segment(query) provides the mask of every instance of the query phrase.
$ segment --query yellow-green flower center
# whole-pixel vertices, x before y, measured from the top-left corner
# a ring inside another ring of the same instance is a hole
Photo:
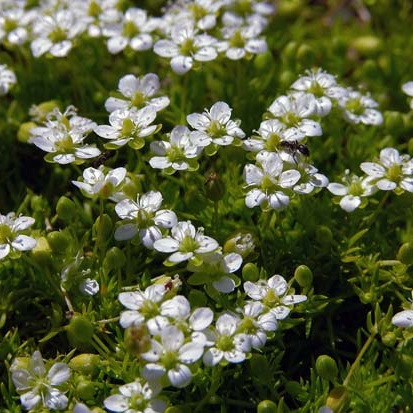
[[[143,209],[139,209],[139,210],[135,219],[136,219],[137,226],[141,229],[143,228],[147,228],[150,224],[152,221],[153,215],[154,214],[150,212]]]
[[[292,127],[297,125],[300,122],[301,118],[295,114],[290,112],[289,112],[282,118],[282,122],[288,126],[288,127]]]
[[[189,38],[188,38],[184,40],[184,41],[181,45],[180,49],[180,53],[184,56],[191,56],[192,54],[196,52],[196,48],[195,48],[193,39]]]
[[[321,97],[325,95],[325,93],[324,89],[318,82],[314,81],[313,81],[309,89],[308,88],[308,92],[313,94],[316,97]]]
[[[236,30],[231,38],[229,42],[229,46],[232,48],[244,48],[245,43],[245,39],[244,38],[239,30]]]
[[[273,182],[269,176],[264,176],[261,182],[261,189],[265,192],[270,192],[268,193],[274,192],[275,189],[277,185]]]
[[[143,107],[146,101],[145,97],[142,92],[138,91],[137,91],[134,96],[131,102],[133,106],[138,107],[138,108]]]
[[[48,35],[49,39],[54,43],[59,43],[67,39],[67,35],[65,31],[66,30],[61,29],[63,28],[57,27]]]
[[[199,20],[206,16],[207,15],[207,11],[201,6],[197,4],[191,4],[190,6],[189,4],[189,9],[193,16],[195,20]]]
[[[364,192],[363,188],[360,181],[356,180],[358,181],[353,181],[349,187],[348,193],[351,195],[355,196],[359,196],[363,194]]]
[[[178,360],[176,352],[166,352],[166,353],[162,355],[161,360],[162,365],[164,366],[166,370],[170,370],[175,368],[176,365],[179,360]]]
[[[208,128],[207,129],[207,133],[213,137],[216,138],[222,137],[226,135],[226,127],[216,120],[212,120]]]
[[[5,244],[12,240],[13,234],[13,233],[10,227],[6,224],[0,224],[0,245]]]
[[[253,318],[249,316],[247,316],[240,322],[239,329],[240,331],[247,334],[255,334],[257,330],[257,328],[256,326]]]
[[[135,129],[135,125],[133,121],[131,119],[127,118],[123,120],[122,127],[122,132],[121,130],[122,136],[128,137],[133,134],[133,133]]]
[[[56,142],[56,147],[58,151],[63,152],[68,152],[74,149],[74,144],[72,139],[68,134],[66,137],[61,140]]]
[[[159,315],[159,308],[157,304],[150,300],[145,300],[142,305],[140,311],[141,314],[147,319],[153,318]]]
[[[282,140],[279,135],[275,134],[277,133],[271,133],[273,134],[269,135],[265,143],[265,149],[269,151],[269,152],[273,152],[277,151],[280,145],[280,143]]]
[[[402,176],[402,170],[400,165],[394,164],[387,170],[386,177],[391,181],[396,182],[400,181],[400,180]]]
[[[181,162],[186,161],[186,157],[185,156],[184,151],[182,148],[175,146],[170,147],[167,152],[167,157],[170,162]]]
[[[102,12],[102,8],[100,6],[97,2],[93,0],[90,4],[89,6],[88,13],[89,16],[97,18]]]
[[[252,9],[251,0],[239,0],[236,5],[237,11],[240,13],[238,14],[247,15],[252,14],[253,10]]]
[[[184,253],[187,252],[193,252],[197,249],[199,248],[199,243],[195,240],[189,235],[186,235],[180,244],[180,246],[179,250]]]
[[[130,38],[134,37],[135,36],[140,33],[138,28],[137,27],[134,22],[130,21],[126,21],[128,22],[125,22],[122,31],[122,33],[125,37]]]
[[[365,108],[362,104],[360,99],[358,98],[353,98],[355,99],[350,99],[346,104],[346,108],[348,111],[360,116],[361,115],[365,112]]]
[[[6,19],[4,23],[4,30],[7,34],[8,33],[12,31],[18,27],[18,25],[16,21],[15,20],[7,19]]]
[[[231,351],[233,350],[235,346],[234,347],[233,339],[229,336],[224,335],[220,337],[219,338],[216,345],[218,349],[222,350],[223,351]]]
[[[129,407],[134,410],[137,411],[142,411],[146,408],[147,404],[147,403],[142,394],[138,393],[139,394],[135,394],[130,398],[129,403]]]
[[[279,297],[276,292],[272,289],[268,289],[268,290],[263,300],[262,299],[263,304],[267,305],[268,307],[272,307],[279,302]]]

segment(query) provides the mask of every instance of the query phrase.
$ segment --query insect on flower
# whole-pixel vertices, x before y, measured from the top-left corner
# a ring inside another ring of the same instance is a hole
[[[288,151],[294,156],[298,152],[307,157],[310,155],[309,147],[304,144],[299,144],[297,140],[292,142],[284,140],[280,142],[281,146]]]
[[[108,150],[103,152],[102,152],[100,156],[95,160],[93,161],[92,166],[97,169],[99,166],[103,165],[111,158],[116,154],[116,151],[112,151]]]

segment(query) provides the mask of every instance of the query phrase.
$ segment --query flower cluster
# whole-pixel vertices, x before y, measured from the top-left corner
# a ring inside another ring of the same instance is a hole
[[[188,71],[196,64],[216,59],[220,55],[236,60],[267,51],[267,44],[262,34],[267,25],[269,16],[274,13],[275,7],[269,2],[244,2],[240,6],[237,1],[206,0],[198,0],[194,2],[178,2],[166,8],[163,15],[159,17],[152,17],[143,8],[131,7],[121,12],[116,1],[104,0],[96,0],[64,2],[54,1],[40,1],[39,5],[26,7],[25,1],[19,2],[6,1],[4,13],[0,19],[0,41],[10,47],[30,45],[32,55],[37,58],[46,54],[55,57],[66,57],[71,49],[84,38],[90,37],[105,39],[109,53],[116,54],[128,49],[138,52],[153,49],[156,54],[170,59],[171,68],[180,75]]]

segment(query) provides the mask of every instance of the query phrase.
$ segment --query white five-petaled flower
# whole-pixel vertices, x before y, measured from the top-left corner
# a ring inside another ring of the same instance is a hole
[[[16,82],[16,74],[5,65],[0,65],[0,96],[7,94],[10,89]]]
[[[341,198],[339,203],[341,208],[350,213],[360,206],[364,207],[367,203],[367,197],[372,195],[376,190],[375,186],[371,184],[371,177],[359,177],[355,175],[350,175],[348,170],[347,170],[343,179],[344,184],[333,182],[327,185],[327,189],[333,194]]]
[[[103,164],[98,169],[91,167],[88,168],[83,171],[83,181],[71,181],[74,185],[81,189],[84,194],[89,197],[95,197],[108,198],[114,201],[119,201],[119,199],[125,196],[118,191],[125,178],[127,170],[122,167],[110,170],[105,176]]]
[[[178,21],[171,31],[171,40],[162,39],[156,42],[154,46],[154,52],[163,57],[171,58],[170,64],[173,71],[179,74],[183,74],[189,71],[193,66],[195,61],[204,62],[214,60],[217,56],[217,52],[214,46],[216,39],[209,35],[205,34],[198,34],[196,29],[192,20]]]
[[[27,41],[28,35],[28,29],[29,25],[37,15],[36,11],[32,10],[26,10],[22,7],[16,6],[6,10],[2,9],[2,13],[0,16],[0,41],[9,43],[12,45],[22,45]]]
[[[94,122],[87,118],[81,117],[76,115],[76,110],[73,106],[69,106],[63,114],[56,108],[47,115],[47,119],[43,126],[39,127],[35,127],[30,130],[31,137],[29,141],[44,151],[49,152],[49,154],[45,156],[45,160],[49,162],[55,162],[61,164],[78,163],[82,163],[85,159],[89,159],[100,155],[100,150],[92,145],[84,145],[83,142],[86,137],[96,126]]]
[[[33,218],[25,216],[16,217],[14,213],[11,212],[6,215],[0,215],[0,260],[5,258],[12,250],[23,251],[31,250],[36,246],[37,242],[35,239],[29,236],[20,233],[33,225],[35,221]]]
[[[34,40],[31,43],[31,50],[34,57],[39,57],[48,52],[55,57],[63,57],[68,54],[72,47],[74,38],[82,33],[86,28],[86,20],[76,16],[72,10],[68,9],[62,9],[51,15],[39,15],[33,25],[33,36]]]
[[[159,156],[152,157],[149,161],[151,167],[157,169],[166,169],[170,174],[177,170],[193,170],[197,169],[198,165],[195,159],[202,151],[202,147],[194,145],[190,138],[191,133],[187,127],[181,125],[173,128],[173,129],[169,135],[169,141],[153,141],[150,146],[152,152]]]
[[[48,409],[57,410],[61,410],[65,409],[68,403],[68,399],[63,392],[55,387],[60,385],[68,380],[70,376],[70,369],[65,363],[55,363],[47,372],[40,351],[35,351],[28,362],[28,366],[23,367],[17,358],[11,366],[12,379],[17,391],[21,394],[20,400],[25,410],[29,410],[33,409],[40,404]]]
[[[412,98],[410,101],[410,108],[413,109],[413,81],[409,81],[402,85],[402,91],[410,97]]]
[[[245,134],[239,126],[240,121],[234,121],[230,119],[232,110],[226,102],[217,102],[212,106],[210,110],[205,109],[202,114],[197,113],[193,113],[187,116],[187,121],[195,131],[191,133],[190,139],[194,144],[196,146],[205,147],[213,143],[217,145],[230,145],[236,137],[240,139],[245,138]]]
[[[201,226],[197,231],[190,221],[180,221],[171,230],[171,236],[157,240],[154,244],[154,247],[157,251],[167,253],[173,253],[168,258],[168,262],[173,263],[179,263],[191,259],[197,255],[211,252],[218,248],[218,244],[216,240],[203,234],[203,229]]]
[[[397,313],[393,316],[391,321],[394,326],[405,328],[409,328],[413,327],[413,290],[412,290],[411,294],[412,298],[410,300],[409,298],[410,304],[408,308],[402,311]]]
[[[293,188],[293,191],[300,194],[310,194],[316,188],[322,188],[327,186],[329,182],[328,178],[324,174],[318,173],[318,169],[312,165],[305,163],[299,163],[298,166],[301,175],[300,179],[297,183]]]
[[[164,400],[156,399],[156,397],[160,392],[162,388],[154,383],[147,383],[140,379],[136,379],[135,381],[121,386],[118,388],[119,394],[114,394],[108,397],[104,401],[105,408],[112,412],[141,413],[163,413],[168,405]]]
[[[250,351],[251,347],[250,339],[247,334],[237,332],[240,321],[240,318],[230,313],[223,313],[217,320],[215,326],[215,330],[210,330],[208,339],[209,337],[214,344],[206,351],[203,357],[204,364],[208,366],[215,366],[223,360],[230,363],[239,363],[244,361],[246,357],[246,353]]]
[[[247,164],[244,169],[243,175],[248,187],[255,186],[246,195],[245,203],[248,208],[263,205],[264,207],[268,206],[274,209],[282,209],[288,206],[289,202],[289,195],[284,192],[294,186],[300,179],[300,172],[294,169],[283,171],[283,162],[281,158],[277,153],[268,152],[263,154],[261,161],[262,167],[251,164]]]
[[[138,326],[160,314],[160,306],[167,292],[165,286],[160,284],[155,284],[148,287],[143,291],[138,290],[138,291],[120,293],[118,298],[122,305],[124,305],[128,310],[122,312],[120,316],[120,325],[124,328],[132,326]]]
[[[117,149],[127,144],[137,151],[144,146],[145,142],[144,138],[154,134],[159,126],[150,124],[155,120],[157,112],[154,106],[146,106],[141,109],[131,108],[119,109],[110,113],[109,118],[110,125],[100,125],[94,128],[94,132],[99,136],[110,141],[104,146],[109,149]]]
[[[164,328],[168,325],[174,325],[183,331],[187,335],[191,334],[194,341],[199,341],[206,342],[206,338],[202,333],[212,322],[214,315],[213,311],[207,307],[201,307],[197,308],[191,312],[190,302],[183,295],[177,295],[171,299],[163,302],[160,307],[160,315],[150,320],[148,320],[147,325],[149,331],[153,336],[160,335]]]
[[[379,125],[383,123],[383,117],[380,111],[376,110],[379,104],[368,95],[363,95],[359,92],[348,88],[346,93],[337,100],[340,107],[342,108],[345,119],[352,123],[357,124],[362,123],[368,125]]]
[[[380,151],[380,157],[378,162],[363,162],[360,167],[371,179],[371,184],[378,188],[378,189],[388,191],[395,190],[400,193],[404,191],[413,192],[413,160],[407,155],[400,155],[398,151],[394,148],[385,148]]]
[[[262,25],[252,24],[247,26],[227,26],[222,29],[222,36],[224,40],[218,42],[216,46],[218,51],[225,52],[226,57],[232,60],[238,60],[243,58],[248,55],[255,54],[260,54],[266,52],[267,48],[266,40],[258,37],[262,31]]]
[[[188,265],[188,269],[194,273],[188,280],[189,284],[194,285],[212,284],[213,287],[218,291],[222,293],[229,293],[235,290],[235,280],[228,275],[238,270],[242,264],[242,256],[237,253],[222,254],[221,252],[212,252],[203,256],[203,261],[202,265],[195,265],[190,262]]]
[[[120,241],[132,239],[139,233],[140,238],[145,247],[152,249],[155,241],[162,238],[162,234],[160,228],[170,228],[176,225],[177,221],[176,214],[170,210],[160,210],[163,198],[161,193],[157,191],[151,191],[142,195],[138,195],[136,202],[130,199],[125,199],[116,204],[115,211],[122,220],[126,220],[127,223],[118,227],[115,232],[114,236],[116,240]]]
[[[134,51],[142,51],[150,49],[152,47],[153,41],[151,33],[158,27],[158,19],[149,17],[148,18],[146,10],[138,8],[129,8],[125,13],[121,22],[119,23],[110,23],[104,26],[103,33],[108,38],[107,47],[110,53],[116,54],[123,50],[129,45]]]
[[[288,284],[282,276],[275,274],[267,280],[260,280],[255,283],[248,281],[244,283],[244,289],[247,295],[254,300],[259,301],[275,314],[278,320],[286,318],[291,311],[290,306],[300,303],[307,300],[307,296],[301,295],[287,294],[288,290]]]
[[[331,111],[332,103],[331,99],[339,97],[338,92],[344,90],[337,85],[335,77],[319,68],[316,70],[307,70],[305,76],[302,76],[291,85],[291,88],[298,91],[310,93],[315,97],[316,109],[316,113],[320,116],[325,116]]]
[[[288,140],[293,141],[299,141],[307,137],[322,136],[322,130],[320,124],[309,118],[317,113],[317,104],[314,95],[302,92],[296,92],[287,96],[283,95],[274,100],[268,109],[270,113],[287,127],[289,136]]]
[[[238,328],[238,332],[246,334],[249,338],[251,343],[251,347],[258,349],[265,345],[267,337],[267,331],[275,331],[278,326],[277,318],[274,312],[268,311],[267,307],[259,301],[247,301],[242,309],[238,309],[238,312],[243,314],[243,317],[239,323]]]
[[[157,111],[164,109],[170,102],[168,96],[155,97],[160,88],[160,84],[158,76],[153,73],[149,73],[139,78],[131,74],[127,74],[120,79],[118,85],[118,91],[122,94],[124,98],[110,97],[105,101],[105,107],[108,112],[112,112],[121,109],[129,109],[134,107],[140,109],[145,106],[151,106]]]
[[[175,326],[169,325],[162,330],[160,337],[160,342],[154,339],[151,340],[151,347],[148,352],[141,354],[142,359],[148,362],[144,367],[142,375],[147,381],[156,381],[166,374],[169,381],[172,386],[180,388],[186,387],[192,381],[192,373],[187,364],[191,364],[199,360],[202,356],[204,351],[204,347],[203,343],[195,341],[185,342],[185,337],[183,332]]]

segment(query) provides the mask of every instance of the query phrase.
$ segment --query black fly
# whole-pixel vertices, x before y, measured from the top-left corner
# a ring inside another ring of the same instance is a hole
[[[298,153],[302,154],[303,156],[307,157],[310,155],[310,151],[308,147],[307,146],[303,144],[299,144],[298,141],[286,141],[284,140],[280,142],[280,146],[289,152],[290,152],[295,162],[297,163],[295,156]]]
[[[108,160],[114,156],[116,152],[117,151],[109,151],[109,150],[101,153],[101,154],[97,159],[93,161],[92,166],[95,168],[97,168],[102,165]]]

